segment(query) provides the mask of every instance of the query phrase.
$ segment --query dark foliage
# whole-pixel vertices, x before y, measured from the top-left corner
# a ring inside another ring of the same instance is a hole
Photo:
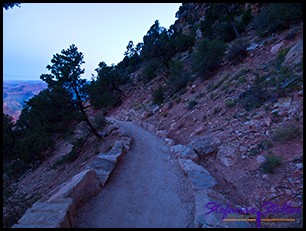
[[[152,98],[153,104],[159,105],[163,103],[164,101],[164,88],[161,86],[159,86],[152,94]]]
[[[111,108],[117,106],[121,104],[121,98],[122,92],[119,87],[125,81],[119,74],[119,72],[116,66],[107,66],[105,62],[99,62],[99,66],[96,70],[98,76],[97,76],[96,80],[92,80],[90,84],[87,87],[87,92],[88,92],[91,104],[97,109],[106,108]]]
[[[218,40],[209,40],[205,38],[199,42],[196,53],[193,56],[193,69],[200,74],[203,79],[208,79],[212,73],[215,69],[220,63],[222,59],[224,53],[226,49],[226,46],[222,41]]]
[[[179,61],[174,61],[170,62],[170,72],[167,81],[168,84],[171,89],[170,95],[172,95],[176,93],[186,86],[189,81],[190,77],[189,78],[190,74],[183,69],[183,63]]]
[[[10,8],[16,7],[14,6],[20,7],[20,3],[3,3],[3,7],[6,11],[7,10]]]
[[[274,32],[285,29],[289,28],[293,24],[302,19],[303,13],[303,3],[270,3],[263,7],[259,14],[254,17],[252,24],[253,26],[261,36],[266,36]]]

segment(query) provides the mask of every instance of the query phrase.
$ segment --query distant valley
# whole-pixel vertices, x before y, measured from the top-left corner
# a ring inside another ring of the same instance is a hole
[[[15,80],[5,81],[4,79],[3,84],[3,112],[10,115],[14,118],[15,122],[19,117],[25,100],[28,100],[35,95],[39,93],[39,92],[47,87],[47,85],[45,82],[38,80],[21,81]]]

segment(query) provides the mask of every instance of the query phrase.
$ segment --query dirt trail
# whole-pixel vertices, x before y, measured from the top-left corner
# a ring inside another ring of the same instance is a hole
[[[120,126],[131,133],[134,138],[134,142],[131,149],[118,164],[110,178],[107,184],[97,196],[93,198],[83,207],[78,211],[75,227],[90,228],[115,227],[183,227],[192,227],[193,221],[193,197],[187,179],[179,168],[177,161],[170,154],[169,149],[160,138],[129,122],[117,121]]]

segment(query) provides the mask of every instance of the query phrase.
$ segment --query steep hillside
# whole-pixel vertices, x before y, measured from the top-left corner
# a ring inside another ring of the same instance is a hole
[[[288,202],[293,207],[301,207],[303,190],[303,73],[302,65],[303,49],[303,22],[287,29],[274,33],[267,37],[260,37],[250,28],[240,36],[248,43],[245,55],[237,61],[224,58],[211,77],[206,80],[199,78],[189,82],[186,88],[176,93],[172,96],[167,96],[159,106],[153,104],[154,91],[162,85],[167,90],[167,83],[163,75],[158,75],[149,83],[136,82],[134,86],[124,88],[124,103],[109,114],[123,120],[133,121],[143,124],[149,124],[150,129],[165,138],[172,139],[175,144],[188,144],[200,137],[214,137],[221,141],[217,151],[209,154],[197,153],[202,158],[200,162],[218,181],[218,189],[232,201],[242,207],[259,207],[264,202],[271,201],[281,206]],[[194,22],[204,17],[204,5],[186,4],[186,12],[174,25],[181,28],[188,34],[188,30],[194,26]],[[185,66],[185,71],[192,72],[190,56],[196,51],[196,43],[191,53],[187,51],[176,55],[175,59],[183,62]],[[274,223],[274,227],[295,226],[300,226],[303,218],[299,217],[298,224]],[[143,73],[141,69],[131,75],[140,78]],[[257,10],[257,5],[252,5],[253,12]],[[201,37],[200,29],[196,36]],[[235,40],[228,45],[234,44]]]
[[[10,227],[37,199],[46,200],[68,180],[97,158],[98,154],[105,155],[114,147],[117,139],[123,142],[126,138],[123,131],[110,122],[104,120],[105,116],[125,121],[132,121],[131,130],[136,124],[157,135],[164,140],[171,151],[176,144],[182,144],[194,151],[193,161],[205,168],[217,183],[213,184],[211,192],[225,197],[227,201],[240,208],[251,208],[260,209],[265,202],[271,202],[275,205],[269,218],[294,218],[295,222],[274,222],[264,223],[263,227],[303,227],[302,214],[284,214],[282,205],[303,209],[303,28],[301,4],[269,4],[183,3],[176,15],[177,21],[168,29],[160,27],[157,19],[140,43],[135,46],[131,40],[128,44],[124,59],[116,65],[107,66],[105,62],[100,62],[92,81],[86,87],[89,101],[81,104],[103,140],[98,140],[89,130],[85,122],[66,111],[59,111],[59,116],[49,119],[49,105],[41,115],[29,114],[34,118],[33,127],[39,122],[47,128],[44,134],[32,137],[43,140],[36,146],[45,145],[43,138],[48,137],[50,129],[55,146],[46,150],[38,158],[30,151],[25,149],[30,157],[24,163],[17,154],[17,159],[9,159],[3,175],[4,183],[4,212],[3,218],[6,227]],[[13,125],[8,125],[7,138],[15,131]],[[145,142],[139,138],[142,151],[136,152],[141,156],[144,149]],[[42,95],[34,106],[41,110],[39,102],[45,102]],[[42,116],[53,123],[46,125]],[[168,159],[177,159],[177,155],[173,153]],[[48,104],[62,108],[51,100]],[[61,102],[62,94],[54,98]],[[25,139],[24,146],[32,146]],[[194,208],[190,209],[188,217],[191,215]],[[133,169],[138,173],[143,169]],[[208,198],[218,198],[215,194]],[[138,166],[135,161],[131,166]],[[127,164],[123,169],[130,169]],[[154,154],[153,147],[149,153]],[[52,131],[55,127],[60,131]],[[114,222],[111,215],[110,223]],[[9,145],[14,146],[13,140]],[[117,195],[126,195],[121,192]],[[149,145],[154,147],[154,142]]]

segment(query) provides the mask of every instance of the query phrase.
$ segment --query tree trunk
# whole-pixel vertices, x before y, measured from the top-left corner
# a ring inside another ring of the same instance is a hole
[[[85,112],[85,111],[81,113],[83,113],[85,118],[84,119],[86,123],[95,136],[100,140],[102,139],[102,137],[93,126],[90,122]]]
[[[81,112],[84,116],[84,120],[90,129],[96,137],[100,140],[102,139],[102,137],[94,127],[89,120],[84,108],[83,104],[82,106],[82,101],[80,95],[79,95],[77,90],[74,86],[73,89],[77,97],[77,104]]]
[[[231,21],[231,24],[235,32],[237,37],[240,38],[240,35],[236,26],[233,20],[232,21],[232,17],[230,21]]]
[[[228,15],[232,26],[235,33],[238,38],[240,38],[240,34],[238,30],[236,24],[235,26],[234,17],[232,13],[232,10],[230,6],[231,4],[230,5],[226,4],[226,11]]]

